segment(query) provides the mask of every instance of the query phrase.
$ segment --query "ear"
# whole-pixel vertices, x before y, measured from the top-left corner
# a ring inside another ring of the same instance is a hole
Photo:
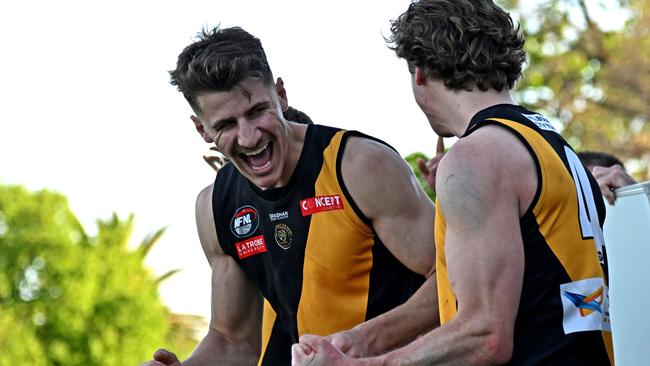
[[[205,142],[210,143],[214,142],[213,141],[213,140],[207,133],[204,128],[202,123],[199,118],[191,114],[190,118],[193,122],[197,131],[201,135]]]
[[[283,80],[279,77],[278,77],[276,81],[275,88],[276,86],[276,91],[278,95],[281,107],[283,112],[287,110],[288,106],[288,101],[286,91]]]
[[[414,78],[416,85],[421,86],[422,86],[426,85],[427,81],[427,77],[424,71],[419,67],[415,66]]]

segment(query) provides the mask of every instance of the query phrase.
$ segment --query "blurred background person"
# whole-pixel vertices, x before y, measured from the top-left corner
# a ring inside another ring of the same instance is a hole
[[[618,158],[611,154],[599,151],[582,151],[577,153],[578,157],[585,166],[594,176],[598,182],[603,195],[609,203],[613,205],[616,200],[615,189],[636,183],[635,179],[628,174],[622,162]]]

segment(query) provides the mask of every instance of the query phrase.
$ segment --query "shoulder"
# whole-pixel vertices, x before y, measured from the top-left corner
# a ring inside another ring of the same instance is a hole
[[[391,175],[407,176],[412,172],[406,163],[400,155],[386,144],[361,136],[352,135],[349,136],[342,152],[341,167],[342,177],[347,183],[356,180],[367,180],[373,178],[377,178],[380,182],[386,180],[386,175]]]
[[[210,184],[202,189],[197,196],[196,201],[196,210],[198,215],[200,211],[200,213],[205,214],[209,213],[210,216],[212,216],[212,197],[214,188],[214,184]]]
[[[366,216],[372,220],[389,213],[394,210],[401,210],[408,205],[413,206],[414,211],[417,207],[428,210],[431,203],[422,190],[413,172],[409,166],[399,154],[389,146],[375,140],[357,136],[350,136],[344,152],[341,164],[341,177],[350,194]]]
[[[205,254],[211,265],[215,257],[223,254],[218,241],[214,219],[212,204],[212,196],[214,188],[214,184],[210,184],[203,189],[197,196],[195,209],[195,216],[199,238]]]
[[[440,162],[436,183],[436,188],[444,211],[444,206],[457,203],[462,203],[463,198],[473,198],[472,205],[490,205],[499,200],[516,199],[524,205],[531,200],[537,186],[537,174],[534,160],[527,148],[517,136],[507,129],[499,125],[487,125],[478,129],[471,134],[458,140]],[[489,207],[485,206],[484,210],[489,211]]]
[[[491,176],[498,177],[501,172],[519,168],[522,164],[530,161],[531,156],[527,148],[518,137],[504,126],[496,124],[483,126],[471,134],[458,140],[441,162],[440,167],[442,173],[448,172],[453,173],[459,171],[470,171]]]
[[[401,165],[403,160],[396,151],[386,144],[368,137],[361,135],[350,135],[347,138],[343,152],[342,164],[343,163],[351,167],[362,169],[367,168],[374,168],[374,170],[380,166],[387,164],[394,164]]]

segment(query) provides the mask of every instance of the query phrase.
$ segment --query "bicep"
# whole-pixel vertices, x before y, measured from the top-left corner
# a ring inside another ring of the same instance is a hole
[[[236,262],[230,256],[222,255],[214,259],[212,266],[212,288],[210,328],[223,334],[228,338],[234,340],[245,340],[257,345],[261,335],[262,309],[262,298],[256,286],[249,280]]]
[[[445,251],[449,280],[458,304],[458,316],[478,317],[483,322],[500,322],[507,326],[506,332],[512,332],[519,302],[523,280],[524,259],[523,243],[519,221],[520,211],[520,194],[517,179],[513,179],[511,166],[501,159],[490,158],[490,149],[483,145],[478,149],[471,146],[457,148],[441,166],[437,184],[441,210],[446,222]]]
[[[431,272],[435,262],[435,250],[433,233],[434,213],[433,203],[425,194],[407,163],[393,151],[382,145],[352,138],[346,151],[342,166],[343,178],[351,195],[361,210],[371,221],[374,230],[390,252],[401,262],[415,272],[426,274]]]

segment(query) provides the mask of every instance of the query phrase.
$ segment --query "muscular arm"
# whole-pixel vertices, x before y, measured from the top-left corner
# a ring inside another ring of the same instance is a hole
[[[433,204],[423,191],[406,162],[395,152],[386,146],[370,140],[353,137],[348,142],[344,154],[341,168],[344,181],[351,195],[361,210],[372,222],[373,228],[391,253],[410,269],[427,277],[426,282],[406,303],[382,315],[361,324],[349,331],[340,333],[330,338],[333,344],[352,356],[364,356],[384,353],[395,347],[409,342],[419,335],[430,330],[439,323],[438,316],[437,293],[434,273],[435,251],[433,234],[434,212]]]
[[[533,161],[526,149],[511,134],[497,127],[485,127],[458,142],[443,161],[438,172],[437,188],[442,212],[445,216],[447,228],[445,240],[446,257],[450,282],[458,303],[458,313],[452,320],[405,347],[374,360],[367,360],[369,364],[402,365],[434,364],[439,365],[495,365],[507,362],[512,356],[514,325],[521,293],[524,265],[523,243],[520,231],[519,218],[529,206],[536,188],[536,175]]]
[[[531,204],[537,185],[536,169],[532,158],[525,147],[510,132],[495,126],[483,128],[458,141],[441,162],[437,178],[438,199],[446,221],[445,251],[449,280],[458,305],[458,312],[452,320],[422,336],[406,346],[377,357],[360,359],[346,357],[324,340],[310,336],[301,337],[301,344],[295,345],[292,351],[297,364],[313,366],[322,365],[496,365],[508,362],[512,356],[514,326],[522,288],[524,265],[523,241],[518,220]]]
[[[212,281],[211,318],[208,332],[189,358],[183,362],[183,366],[204,365],[256,365],[260,353],[261,333],[262,299],[257,288],[248,280],[243,272],[232,258],[224,254],[218,242],[212,212],[212,186],[209,186],[199,194],[196,206],[196,220],[202,246],[212,270]]]

